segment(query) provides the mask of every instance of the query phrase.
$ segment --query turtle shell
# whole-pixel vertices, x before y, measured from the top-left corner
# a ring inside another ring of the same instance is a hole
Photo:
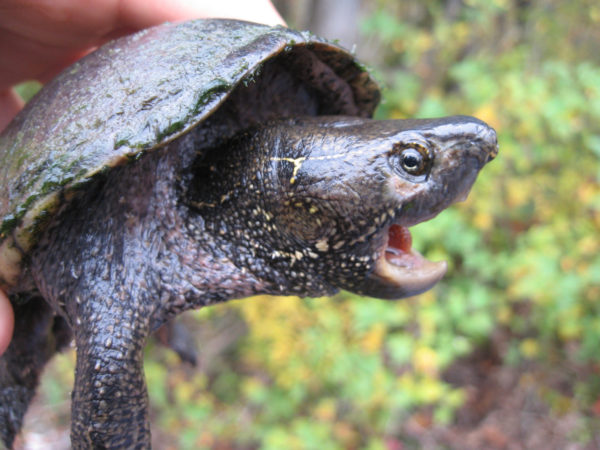
[[[278,116],[336,114],[370,117],[379,100],[379,90],[362,66],[346,51],[334,44],[305,32],[232,20],[213,19],[161,25],[109,43],[72,65],[44,87],[26,106],[0,136],[0,287],[12,292],[21,283],[24,261],[52,216],[98,174],[123,163],[133,163],[144,153],[162,146],[195,129],[202,146],[227,137],[243,128]]]

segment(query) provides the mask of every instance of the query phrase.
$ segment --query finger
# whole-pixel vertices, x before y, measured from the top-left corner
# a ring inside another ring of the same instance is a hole
[[[12,336],[14,325],[14,314],[10,303],[6,295],[0,290],[0,355],[5,351],[9,344]]]
[[[200,1],[194,0],[179,0],[175,2],[165,2],[161,0],[131,0],[120,2],[120,7],[118,13],[118,20],[121,27],[139,29],[167,21],[180,21],[195,18],[202,18],[209,17],[237,19],[272,25],[285,25],[284,21],[273,5],[270,0],[221,0],[217,1],[211,0]]]
[[[273,25],[285,23],[269,0],[220,0],[216,2],[212,0],[179,0],[168,2],[161,0],[91,0],[84,2],[77,0],[30,0],[26,3],[19,0],[1,0],[0,5],[0,29],[8,31],[23,39],[43,44],[51,48],[83,48],[93,45],[120,30],[137,30],[168,21],[179,21],[197,18],[216,17],[240,19]]]
[[[227,17],[271,24],[284,24],[283,20],[269,0],[215,0],[180,0],[169,2],[158,0],[90,0],[83,2],[76,0],[2,0],[0,4],[0,91],[26,79],[46,81],[90,49],[110,39],[144,28],[167,21],[176,21],[204,17]]]

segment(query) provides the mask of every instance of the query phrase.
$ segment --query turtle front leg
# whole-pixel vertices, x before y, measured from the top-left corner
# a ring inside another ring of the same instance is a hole
[[[108,449],[151,448],[151,442],[148,407],[148,398],[143,369],[143,350],[148,334],[148,313],[134,308],[137,302],[113,302],[104,298],[87,298],[81,295],[78,299],[80,310],[75,336],[77,355],[75,382],[72,398],[72,419],[71,440],[73,449]]]

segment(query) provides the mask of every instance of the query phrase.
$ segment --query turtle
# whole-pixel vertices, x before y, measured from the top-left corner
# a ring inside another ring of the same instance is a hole
[[[166,23],[108,43],[66,69],[37,93],[0,136],[0,287],[8,293],[15,311],[15,332],[8,350],[0,359],[0,434],[5,445],[11,448],[46,361],[74,339],[77,354],[72,403],[71,441],[73,448],[147,448],[151,445],[147,392],[143,374],[142,350],[150,335],[183,311],[259,294],[328,296],[342,289],[376,298],[395,299],[421,294],[439,281],[447,270],[445,262],[430,262],[412,248],[409,227],[432,218],[452,203],[465,199],[481,168],[496,156],[498,147],[494,129],[469,115],[430,119],[378,120],[371,118],[382,94],[366,68],[341,46],[306,32],[227,19],[203,19],[180,23]]]

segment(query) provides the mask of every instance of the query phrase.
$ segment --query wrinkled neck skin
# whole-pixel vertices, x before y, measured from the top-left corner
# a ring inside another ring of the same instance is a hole
[[[182,311],[232,299],[275,291],[270,285],[247,269],[238,267],[228,249],[218,245],[200,217],[189,218],[189,210],[181,201],[181,172],[195,157],[192,139],[185,139],[173,148],[165,148],[146,155],[138,161],[112,170],[79,198],[75,199],[66,211],[60,214],[44,235],[32,256],[31,273],[42,295],[74,325],[79,317],[89,315],[85,312],[90,299],[104,298],[102,317],[104,323],[123,319],[124,310],[144,310],[138,319],[146,322],[146,328],[152,332],[167,320]]]
[[[337,118],[330,121],[318,118],[283,121],[240,136],[220,149],[211,152],[194,167],[189,191],[186,196],[192,212],[203,218],[205,225],[239,266],[246,267],[281,293],[312,296],[331,295],[341,288],[353,290],[353,281],[371,272],[373,255],[368,252],[382,244],[382,236],[376,236],[381,227],[392,219],[396,206],[389,201],[381,155],[388,150],[383,144],[378,148],[372,139],[383,130],[371,127],[375,122],[352,118]],[[351,124],[357,124],[357,129],[348,129]],[[361,127],[366,122],[370,127]]]

